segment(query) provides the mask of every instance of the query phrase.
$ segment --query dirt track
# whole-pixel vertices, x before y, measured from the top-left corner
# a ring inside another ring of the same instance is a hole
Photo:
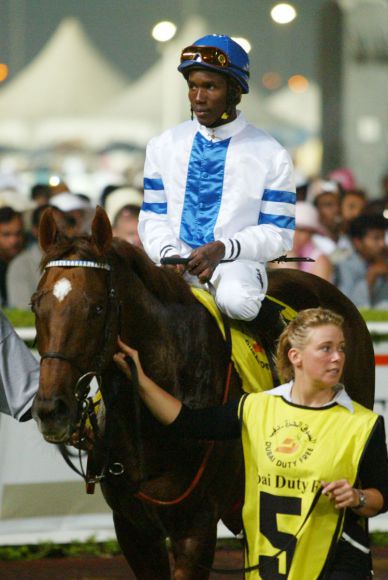
[[[24,562],[0,562],[0,580],[123,580],[136,580],[134,575],[130,571],[122,556],[111,558],[101,558],[87,557],[81,558],[52,559]],[[227,549],[221,549],[217,551],[213,567],[230,568],[238,568],[242,566],[242,557],[240,551]],[[388,548],[379,548],[374,550],[375,573],[374,580],[388,580]],[[227,575],[223,574],[211,574],[210,579],[215,580],[241,580],[242,574]]]

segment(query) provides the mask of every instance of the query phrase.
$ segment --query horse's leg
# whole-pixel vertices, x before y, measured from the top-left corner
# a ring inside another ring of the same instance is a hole
[[[171,580],[168,553],[164,538],[159,529],[154,534],[150,533],[145,534],[144,531],[134,525],[127,519],[114,512],[113,517],[117,539],[125,557],[136,576],[137,580]]]
[[[212,526],[210,523],[209,526],[184,537],[175,538],[171,538],[173,554],[174,555],[175,565],[173,576],[173,580],[204,580],[208,579],[213,560],[217,537],[217,526],[215,521]]]

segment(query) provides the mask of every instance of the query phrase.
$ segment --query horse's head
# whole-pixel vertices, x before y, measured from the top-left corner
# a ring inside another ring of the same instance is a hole
[[[117,301],[111,282],[110,267],[105,257],[112,241],[111,225],[103,209],[97,208],[93,222],[91,236],[70,240],[61,236],[51,210],[46,210],[41,220],[39,232],[39,242],[44,253],[43,264],[44,273],[32,300],[32,307],[36,317],[37,347],[41,357],[41,367],[39,389],[34,401],[32,412],[44,437],[51,442],[67,442],[75,429],[78,421],[84,393],[85,379],[81,378],[88,373],[100,374],[113,356],[118,330]]]

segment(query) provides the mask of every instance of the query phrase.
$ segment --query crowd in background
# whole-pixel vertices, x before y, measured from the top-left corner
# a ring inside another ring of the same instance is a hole
[[[307,261],[285,262],[270,264],[270,268],[286,267],[299,269],[322,277],[335,285],[360,308],[388,309],[388,239],[387,235],[388,217],[388,174],[381,179],[381,198],[370,200],[366,191],[359,188],[350,169],[336,169],[324,178],[306,179],[297,173],[296,227],[293,250],[287,257],[301,257]]]
[[[51,207],[60,231],[70,237],[89,234],[96,205],[87,195],[71,192],[65,182],[61,181],[56,185],[37,183],[31,189],[29,199],[24,198],[16,192],[0,191],[0,306],[28,310],[31,296],[36,289],[41,275],[40,266],[42,255],[38,241],[38,231],[40,219],[45,210]],[[138,217],[143,198],[142,192],[132,185],[117,185],[109,184],[102,191],[98,204],[104,208],[112,225],[113,235],[137,246],[142,246],[137,231]]]
[[[372,199],[369,192],[359,188],[350,169],[335,169],[326,176],[309,179],[295,171],[297,196],[296,209],[296,228],[293,249],[286,258],[299,258],[300,261],[269,262],[268,268],[296,268],[319,276],[334,284],[360,308],[387,309],[388,302],[388,175],[382,176],[379,196]],[[69,236],[85,234],[89,231],[97,203],[105,209],[111,223],[114,235],[140,247],[141,243],[137,230],[138,217],[143,198],[139,175],[127,172],[127,179],[107,180],[96,198],[92,199],[90,195],[72,191],[67,183],[60,179],[53,185],[47,183],[34,183],[26,196],[13,187],[1,188],[1,174],[0,179],[0,300],[3,307],[28,309],[31,295],[36,289],[40,276],[39,266],[41,254],[37,238],[40,217],[47,207],[52,207],[61,230]]]

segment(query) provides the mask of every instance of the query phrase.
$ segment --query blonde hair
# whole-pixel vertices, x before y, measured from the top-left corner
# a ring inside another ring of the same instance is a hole
[[[296,317],[291,321],[281,334],[277,345],[276,358],[276,366],[279,374],[286,383],[294,378],[294,369],[288,357],[288,353],[291,348],[296,348],[303,349],[308,339],[309,334],[312,328],[330,324],[343,329],[344,318],[330,310],[321,308],[311,308],[300,311]]]

